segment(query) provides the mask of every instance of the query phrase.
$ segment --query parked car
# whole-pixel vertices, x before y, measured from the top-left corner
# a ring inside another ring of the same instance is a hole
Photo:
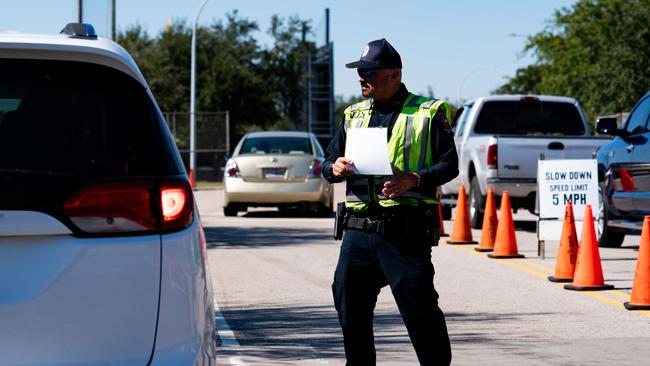
[[[524,208],[534,213],[536,204],[537,166],[540,154],[544,154],[545,159],[585,159],[592,158],[594,151],[607,141],[607,137],[592,137],[584,113],[576,100],[568,97],[536,95],[497,95],[484,97],[465,103],[457,113],[454,123],[455,141],[459,159],[459,176],[441,187],[443,205],[453,204],[462,184],[467,192],[471,226],[476,229],[481,227],[488,186],[492,188],[498,201],[503,191],[508,191],[513,209]]]
[[[69,24],[59,35],[0,34],[0,365],[78,365],[85,364],[157,365],[215,365],[215,324],[212,288],[206,262],[206,244],[184,165],[149,87],[130,55],[115,42],[97,37],[89,24]]]
[[[296,208],[305,211],[311,211],[324,215],[332,214],[333,188],[321,175],[321,167],[324,160],[324,151],[313,133],[289,131],[267,131],[249,133],[243,136],[235,148],[232,156],[226,163],[224,174],[224,193],[223,210],[225,216],[235,216],[241,211],[246,211],[248,207],[278,207],[282,209]]]
[[[622,243],[627,232],[631,230],[641,230],[644,215],[650,215],[650,141],[650,126],[649,122],[650,110],[650,92],[647,92],[638,102],[621,128],[617,127],[616,118],[602,118],[597,121],[597,132],[613,136],[612,140],[599,149],[596,156],[598,163],[600,189],[601,193],[600,218],[598,225],[599,245],[609,247],[619,247]]]

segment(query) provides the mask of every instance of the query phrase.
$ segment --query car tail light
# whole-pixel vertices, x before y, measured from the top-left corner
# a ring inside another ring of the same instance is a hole
[[[322,172],[321,163],[319,160],[314,160],[310,166],[309,168],[310,172],[310,176],[314,177],[318,177],[320,176]]]
[[[496,169],[498,165],[498,146],[497,144],[493,144],[488,146],[487,155],[487,167],[492,169]]]
[[[181,229],[187,227],[192,223],[194,211],[194,206],[192,190],[190,184],[185,180],[163,180],[160,185],[160,201],[162,217],[162,230],[165,231]]]
[[[153,180],[103,183],[85,187],[72,195],[64,204],[64,214],[82,231],[89,234],[104,234],[140,232],[153,232],[161,229],[166,231],[187,227],[192,222],[194,209],[191,189],[188,182],[184,180],[164,180],[158,187]]]
[[[226,164],[225,168],[225,172],[228,177],[239,177],[240,173],[236,162],[234,159],[229,159]]]

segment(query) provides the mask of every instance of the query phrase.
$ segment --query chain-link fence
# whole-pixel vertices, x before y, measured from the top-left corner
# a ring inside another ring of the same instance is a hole
[[[218,181],[222,179],[225,156],[230,152],[230,133],[229,112],[199,112],[195,113],[196,121],[196,169],[195,176],[196,180]],[[190,112],[165,112],[164,115],[187,168],[189,172],[190,148]]]

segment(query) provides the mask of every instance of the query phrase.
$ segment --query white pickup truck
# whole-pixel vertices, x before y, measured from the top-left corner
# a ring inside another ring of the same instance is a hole
[[[492,187],[498,202],[503,191],[508,191],[513,209],[524,208],[535,213],[537,167],[540,154],[544,154],[545,159],[579,159],[592,158],[596,148],[608,141],[608,137],[592,137],[583,110],[575,99],[566,97],[533,95],[497,95],[477,98],[464,104],[456,113],[453,123],[455,142],[459,158],[459,176],[441,187],[444,212],[450,213],[450,205],[455,203],[461,184],[465,187],[468,197],[471,227],[481,228],[487,188]]]

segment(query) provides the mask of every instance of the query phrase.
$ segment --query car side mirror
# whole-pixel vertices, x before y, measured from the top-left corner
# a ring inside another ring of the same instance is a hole
[[[617,122],[617,118],[613,117],[605,117],[601,118],[598,118],[596,122],[596,130],[598,133],[605,134],[613,136],[618,136],[622,134],[620,129],[618,127]]]

